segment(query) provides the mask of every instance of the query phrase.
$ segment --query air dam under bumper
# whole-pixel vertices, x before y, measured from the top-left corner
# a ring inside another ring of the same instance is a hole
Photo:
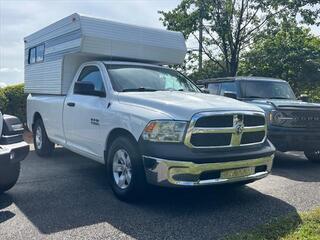
[[[297,151],[314,150],[320,148],[320,129],[293,128],[276,127],[272,126],[273,127],[269,127],[268,134],[269,139],[279,151]]]
[[[255,180],[266,177],[271,171],[274,155],[253,159],[237,161],[225,162],[207,163],[199,164],[191,162],[179,161],[174,161],[146,156],[143,156],[147,181],[151,184],[169,187],[188,186],[192,186],[213,185],[236,182]],[[229,174],[223,174],[232,170],[239,170],[241,174],[241,169],[248,170],[248,174],[233,176]]]

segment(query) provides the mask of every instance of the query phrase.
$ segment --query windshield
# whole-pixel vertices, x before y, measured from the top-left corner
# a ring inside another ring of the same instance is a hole
[[[285,82],[263,81],[240,81],[241,91],[242,97],[245,98],[254,98],[275,99],[295,99],[295,96],[289,84]]]
[[[188,79],[178,72],[170,69],[154,67],[145,66],[123,65],[115,65],[106,65],[107,70],[109,74],[113,88],[114,90],[119,92],[138,91],[178,91],[197,92],[201,91]]]

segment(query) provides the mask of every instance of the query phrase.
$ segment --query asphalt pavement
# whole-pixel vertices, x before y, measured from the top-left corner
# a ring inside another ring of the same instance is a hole
[[[303,154],[299,153],[281,154],[276,157],[272,175],[264,179],[237,189],[220,187],[212,188],[180,190],[156,189],[147,193],[145,199],[138,203],[130,204],[119,201],[114,196],[106,182],[105,171],[102,165],[64,149],[60,148],[55,151],[53,156],[49,158],[39,158],[33,150],[22,164],[21,176],[16,186],[6,193],[0,196],[0,239],[127,239],[220,239],[227,235],[250,229],[279,217],[320,207],[320,164],[314,164],[306,160]]]

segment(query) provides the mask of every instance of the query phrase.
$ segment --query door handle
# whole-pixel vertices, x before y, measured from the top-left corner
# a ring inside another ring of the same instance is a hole
[[[75,105],[75,103],[73,102],[68,102],[67,105],[71,107],[74,107]]]

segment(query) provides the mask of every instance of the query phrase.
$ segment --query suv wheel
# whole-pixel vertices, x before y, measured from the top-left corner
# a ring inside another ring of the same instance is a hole
[[[54,143],[51,142],[48,137],[43,123],[41,119],[39,119],[35,122],[33,130],[33,136],[34,146],[37,154],[42,157],[50,156],[52,152],[54,149]]]
[[[14,163],[7,162],[0,165],[0,193],[2,193],[12,188],[16,183],[19,177],[20,171],[20,162]]]
[[[320,163],[320,150],[315,150],[311,151],[305,151],[304,153],[308,160],[311,160],[309,161]]]
[[[141,197],[146,187],[146,183],[144,170],[142,162],[142,157],[138,150],[137,145],[134,141],[128,138],[124,137],[117,137],[113,142],[110,147],[107,159],[107,171],[109,183],[112,189],[115,194],[120,200],[129,201],[135,200]]]

